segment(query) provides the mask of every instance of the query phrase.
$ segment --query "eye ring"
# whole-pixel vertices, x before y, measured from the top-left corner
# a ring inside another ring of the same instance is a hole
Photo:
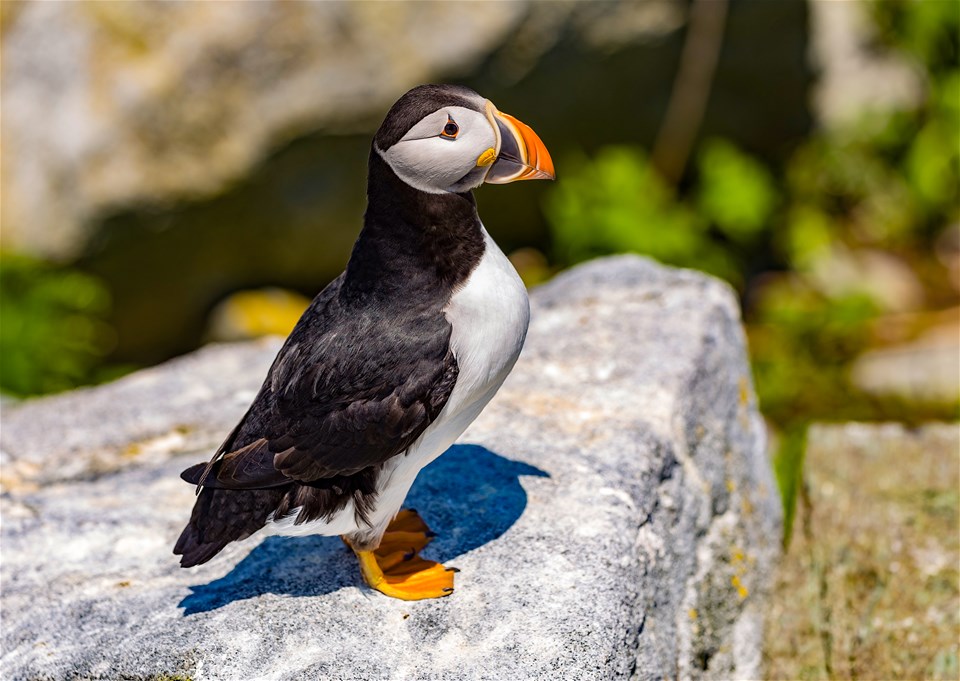
[[[441,138],[453,140],[456,139],[459,133],[459,127],[453,119],[448,116],[448,120],[440,134]]]

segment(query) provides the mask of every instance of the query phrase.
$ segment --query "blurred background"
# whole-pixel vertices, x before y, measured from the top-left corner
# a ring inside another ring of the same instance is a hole
[[[442,81],[466,84],[536,128],[557,162],[557,183],[525,183],[476,192],[483,220],[530,286],[588,258],[619,252],[642,253],[669,264],[699,269],[729,281],[741,297],[760,403],[774,433],[772,453],[787,517],[781,603],[773,614],[768,655],[772,675],[785,678],[926,676],[958,677],[957,421],[960,408],[960,3],[950,0],[645,0],[634,2],[407,2],[45,3],[2,1],[2,228],[0,234],[0,390],[6,402],[101,382],[214,342],[288,332],[310,298],[341,271],[362,222],[369,142],[389,104],[414,84]],[[889,525],[845,526],[893,503],[912,534],[888,545]],[[856,488],[861,497],[824,496],[821,475]],[[847,537],[862,531],[879,539],[852,552]],[[850,422],[899,422],[894,430],[841,425]],[[889,588],[908,574],[915,587],[905,595]],[[846,478],[836,461],[861,461]],[[952,423],[945,431],[919,427],[932,421]],[[927,552],[901,556],[904,542]]]

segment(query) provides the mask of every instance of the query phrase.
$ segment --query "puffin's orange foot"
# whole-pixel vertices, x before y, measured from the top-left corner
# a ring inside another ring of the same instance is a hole
[[[449,596],[453,591],[455,568],[447,568],[436,562],[427,560],[415,555],[392,566],[385,570],[381,567],[374,552],[356,551],[363,577],[369,586],[388,596],[404,600],[417,600]]]
[[[386,595],[403,600],[417,600],[447,596],[453,592],[454,574],[457,568],[446,568],[437,562],[423,559],[418,554],[435,536],[414,510],[402,510],[388,527],[379,547],[374,551],[354,551],[358,558],[363,577],[368,585]]]

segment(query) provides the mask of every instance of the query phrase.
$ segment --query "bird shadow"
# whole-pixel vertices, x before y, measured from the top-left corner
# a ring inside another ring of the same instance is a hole
[[[426,558],[446,562],[499,538],[520,518],[527,504],[527,496],[519,481],[520,476],[550,477],[548,473],[528,464],[508,459],[478,445],[456,445],[422,470],[407,497],[404,507],[417,509],[438,536],[424,552]],[[204,584],[189,587],[191,592],[179,604],[185,616],[217,609],[235,601],[248,599],[267,593],[292,596],[318,596],[358,583],[359,575],[353,555],[339,538],[313,535],[304,537],[271,536],[264,540],[223,577]]]

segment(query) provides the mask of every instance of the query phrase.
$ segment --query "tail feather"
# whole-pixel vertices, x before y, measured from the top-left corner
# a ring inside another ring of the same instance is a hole
[[[178,539],[173,550],[174,554],[181,555],[181,567],[190,567],[207,562],[231,542],[245,539],[263,527],[273,510],[277,508],[288,489],[276,488],[261,490],[237,490],[204,488],[199,495],[194,506],[190,520]]]
[[[207,562],[223,549],[230,542],[226,541],[207,543],[198,543],[193,537],[189,537],[188,534],[191,528],[189,526],[184,531],[173,553],[181,556],[180,564],[182,568],[187,568],[202,564]]]
[[[186,482],[196,485],[200,484],[200,480],[204,472],[209,464],[202,462],[189,467],[180,473],[180,478]]]

